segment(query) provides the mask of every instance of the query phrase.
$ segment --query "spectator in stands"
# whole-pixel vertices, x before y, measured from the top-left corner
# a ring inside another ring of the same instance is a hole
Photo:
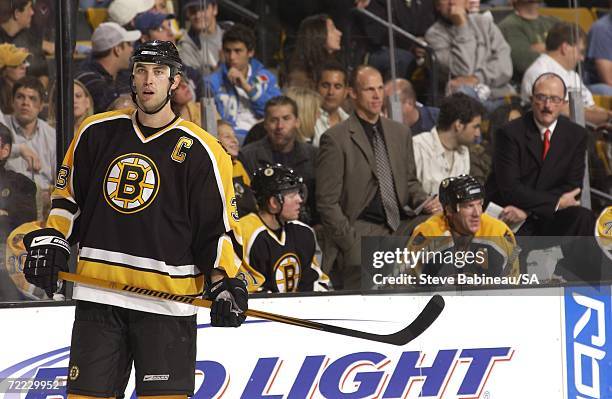
[[[510,48],[500,31],[491,18],[482,14],[467,12],[467,0],[436,0],[436,9],[440,16],[437,22],[429,28],[425,36],[426,41],[434,48],[441,68],[442,76],[449,75],[448,87],[451,92],[458,91],[463,91],[483,101],[485,105],[494,109],[499,103],[491,101],[515,92],[509,84],[512,74],[512,63],[510,53]]]
[[[17,300],[23,299],[7,274],[8,265],[4,264],[9,258],[6,253],[7,240],[12,230],[25,223],[36,219],[36,186],[32,181],[23,175],[4,168],[11,153],[13,139],[11,133],[7,127],[0,123],[0,240],[0,301]]]
[[[406,126],[410,127],[413,137],[423,132],[430,131],[436,124],[440,110],[435,107],[424,106],[416,101],[416,94],[411,83],[405,79],[395,79],[395,91],[399,97],[401,107],[403,122]],[[385,93],[385,111],[389,118],[390,108],[390,100],[394,90],[392,81],[388,81],[385,85],[384,89]]]
[[[264,109],[268,100],[281,94],[275,76],[253,57],[255,49],[255,35],[252,29],[240,24],[235,24],[224,33],[222,44],[225,60],[217,71],[213,73],[206,78],[211,90],[214,94],[216,107],[222,119],[230,123],[235,130],[237,135],[243,138],[249,130],[258,120],[264,116]]]
[[[12,130],[14,145],[13,152],[7,163],[7,168],[31,178],[36,184],[40,192],[48,191],[55,181],[56,171],[56,133],[53,128],[39,117],[45,96],[44,88],[38,79],[27,76],[16,82],[13,88],[13,105],[14,111],[13,115],[7,117],[8,127]],[[33,150],[38,161],[31,163],[27,156],[28,152]]]
[[[350,115],[343,110],[342,106],[346,99],[348,94],[348,78],[346,69],[338,62],[331,61],[324,64],[318,69],[317,76],[317,90],[323,99],[319,116],[315,125],[315,133],[313,139],[313,145],[318,148],[321,135],[330,128],[347,119]]]
[[[200,71],[204,77],[216,69],[219,63],[222,49],[222,39],[224,31],[217,22],[218,7],[217,0],[190,0],[185,4],[184,9],[190,24],[190,28],[178,43],[178,47],[181,58],[185,64],[190,66]]]
[[[315,75],[318,68],[324,63],[334,57],[341,49],[341,41],[342,33],[335,26],[333,21],[328,15],[322,14],[318,14],[306,18],[302,22],[298,31],[297,36],[296,46],[289,63],[285,86],[300,86],[315,89],[316,76]]]
[[[155,40],[175,42],[175,36],[172,29],[171,21],[175,16],[171,14],[166,14],[149,11],[138,14],[134,19],[134,27],[141,32],[140,42],[143,43]]]
[[[315,258],[316,238],[313,229],[307,225],[298,221],[301,207],[305,200],[306,192],[302,178],[290,168],[280,165],[270,165],[257,170],[253,177],[253,188],[257,201],[257,212],[246,215],[239,221],[245,245],[241,271],[245,273],[249,292],[293,292],[328,291],[329,279],[321,270]]]
[[[108,9],[108,19],[110,22],[114,22],[130,30],[134,28],[133,21],[136,16],[141,13],[152,9],[155,4],[155,0],[140,0],[136,1],[132,0],[113,0]]]
[[[608,12],[591,26],[588,36],[588,48],[586,58],[587,58],[586,67],[587,67],[589,88],[593,93],[601,95],[612,96],[612,13]],[[612,8],[612,1],[610,5]]]
[[[391,0],[392,12],[392,22],[399,27],[416,36],[422,38],[435,21],[434,0],[409,1],[403,0]],[[362,14],[358,14],[357,25],[367,39],[368,57],[368,63],[380,70],[385,79],[390,79],[390,56],[388,34],[387,28],[383,25]],[[395,51],[397,77],[408,77],[409,67],[415,56],[414,51],[421,57],[425,56],[422,50],[413,48],[413,43],[401,36],[396,34],[395,38],[396,52]],[[365,9],[387,21],[387,0],[371,0]]]
[[[579,91],[585,110],[585,120],[597,126],[606,123],[612,116],[612,112],[596,106],[591,93],[580,77],[575,71],[577,64],[583,60],[586,43],[586,35],[580,27],[572,23],[560,22],[553,26],[546,37],[546,52],[538,57],[525,73],[521,86],[521,98],[526,104],[533,98],[532,87],[539,76],[547,72],[553,72],[562,78],[568,91],[573,90]],[[569,108],[568,103],[564,101],[562,110],[565,115],[569,115]]]
[[[481,135],[480,129],[483,116],[486,112],[480,102],[462,93],[455,93],[443,99],[437,124],[431,131],[413,137],[413,146],[417,177],[425,191],[430,194],[437,194],[441,182],[445,179],[453,176],[466,175],[470,173],[470,156],[468,146],[474,143]]]
[[[34,34],[30,28],[34,13],[32,5],[32,0],[6,0],[0,2],[0,43],[9,43],[13,44],[17,47],[26,48],[32,56],[29,70],[29,74],[38,77],[46,87],[48,83],[48,68],[44,52],[42,46],[42,37]]]
[[[300,122],[297,105],[294,100],[286,96],[279,96],[269,100],[266,104],[265,109],[264,127],[267,133],[266,137],[245,146],[241,149],[240,158],[245,168],[251,173],[260,168],[275,164],[279,164],[289,167],[302,177],[310,193],[314,193],[315,179],[315,165],[316,149],[310,144],[302,142],[297,139],[297,130],[300,126]],[[315,209],[314,197],[310,196],[300,220],[311,225],[316,225],[318,218]]]
[[[78,129],[85,118],[93,115],[93,100],[90,94],[85,86],[78,80],[74,80],[73,106],[74,110],[74,128]]]
[[[6,238],[11,231],[22,224],[36,219],[36,186],[32,181],[22,174],[6,169],[6,165],[11,153],[13,141],[12,132],[4,125],[0,123],[0,194],[0,234],[0,247],[4,247],[6,242]]]
[[[323,271],[333,271],[332,283],[335,288],[355,289],[360,288],[361,236],[380,236],[405,233],[409,221],[405,212],[406,205],[416,208],[422,204],[425,213],[431,213],[442,209],[437,199],[430,200],[418,181],[414,162],[411,136],[408,127],[381,116],[384,96],[382,75],[375,68],[363,65],[356,68],[351,75],[351,96],[356,111],[347,120],[336,125],[321,136],[316,169],[316,200],[326,238],[323,250]]]
[[[580,192],[584,174],[587,131],[560,114],[566,103],[567,90],[562,78],[554,73],[546,72],[537,78],[533,86],[533,110],[503,126],[495,133],[493,167],[493,171],[487,183],[487,195],[490,200],[505,207],[501,219],[510,224],[523,221],[527,221],[519,231],[519,235],[593,235],[594,217],[590,211],[579,206],[580,202],[576,198]]]
[[[499,27],[505,39],[508,43],[511,49],[511,54],[514,74],[512,79],[517,83],[521,81],[523,75],[527,69],[535,60],[539,55],[545,52],[545,41],[547,33],[554,24],[558,22],[556,18],[539,14],[540,1],[535,0],[512,0],[515,12],[508,15],[499,23]]]
[[[315,132],[315,125],[318,119],[322,102],[322,98],[320,94],[314,90],[302,87],[289,87],[285,92],[286,95],[294,100],[297,105],[300,124],[297,128],[297,139],[303,142],[312,143]]]
[[[194,101],[195,96],[195,92],[191,82],[188,80],[181,79],[178,87],[173,91],[171,100],[172,108],[175,114],[180,116],[186,120],[201,126],[202,122],[201,117],[201,111],[199,102]]]
[[[94,113],[104,112],[121,93],[130,93],[129,81],[119,80],[119,72],[129,69],[130,58],[133,51],[133,42],[139,39],[142,34],[138,31],[128,31],[112,21],[98,25],[92,36],[92,58],[83,64],[76,75],[76,79],[83,83],[91,95],[94,101]]]
[[[26,48],[19,48],[12,44],[6,43],[0,44],[0,111],[4,114],[13,114],[12,101],[12,90],[15,83],[26,75],[29,64],[26,60],[30,55]]]
[[[92,115],[93,115],[93,99],[83,84],[77,80],[74,80],[73,93],[74,127],[76,133],[84,119]],[[49,111],[47,119],[47,123],[54,128],[56,127],[56,115],[57,109],[55,101],[55,95],[51,95],[49,103]]]
[[[238,158],[240,146],[237,138],[231,125],[227,122],[222,120],[217,120],[217,137],[232,159],[233,167],[233,179],[234,191],[236,196],[237,206],[240,217],[252,212],[256,211],[255,199],[250,189],[251,183],[251,177],[244,167],[242,163]]]

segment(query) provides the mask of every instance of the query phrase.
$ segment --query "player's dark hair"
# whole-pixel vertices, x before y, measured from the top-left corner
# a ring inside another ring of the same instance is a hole
[[[437,126],[438,130],[446,130],[450,129],[453,123],[458,120],[463,124],[467,124],[476,117],[485,115],[486,111],[484,107],[480,102],[465,94],[461,93],[455,93],[444,98],[441,103]]]
[[[238,23],[233,25],[223,33],[222,44],[224,47],[227,43],[236,42],[240,42],[244,43],[248,51],[254,50],[256,43],[256,37],[254,31],[246,26]]]
[[[293,99],[289,97],[284,95],[280,95],[272,98],[266,102],[264,112],[264,118],[267,117],[269,108],[277,106],[281,106],[288,105],[292,107],[292,112],[297,119],[299,117],[297,103]]]

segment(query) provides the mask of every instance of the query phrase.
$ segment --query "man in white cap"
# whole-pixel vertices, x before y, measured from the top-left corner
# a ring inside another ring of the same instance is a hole
[[[133,42],[141,38],[140,31],[128,31],[115,22],[108,22],[98,25],[92,36],[92,54],[91,59],[84,63],[75,77],[85,85],[94,100],[94,112],[98,113],[106,111],[110,104],[121,94],[130,92],[129,79],[129,74],[125,74],[128,78],[123,79],[119,76],[121,71],[127,71],[133,50]]]
[[[109,21],[117,23],[122,26],[128,26],[132,28],[133,19],[140,13],[145,12],[153,8],[155,4],[155,0],[115,0],[108,6],[108,17]]]

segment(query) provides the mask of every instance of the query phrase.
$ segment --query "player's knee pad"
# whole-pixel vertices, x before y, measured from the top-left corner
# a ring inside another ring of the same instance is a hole
[[[98,397],[84,395],[72,394],[69,393],[67,397],[67,399],[115,399],[115,397],[102,398]]]

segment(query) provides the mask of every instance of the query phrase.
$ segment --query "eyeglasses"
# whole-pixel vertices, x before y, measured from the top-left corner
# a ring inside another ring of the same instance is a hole
[[[536,101],[540,103],[544,103],[548,100],[553,104],[557,105],[562,103],[564,100],[564,98],[557,96],[547,96],[543,94],[535,94],[534,97]]]

